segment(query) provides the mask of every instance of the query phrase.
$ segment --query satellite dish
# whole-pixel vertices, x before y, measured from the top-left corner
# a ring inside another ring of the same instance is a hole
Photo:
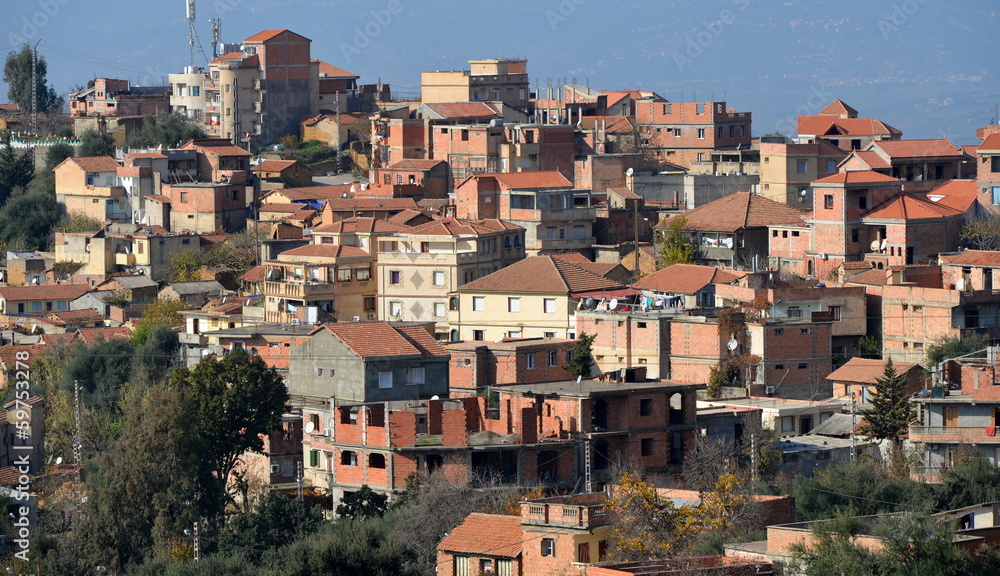
[[[433,395],[431,398],[431,400],[440,400],[440,397],[437,395]]]
[[[633,176],[634,172],[633,167],[632,169],[631,167],[626,170],[626,176],[629,177]]]
[[[874,251],[880,250],[879,249],[880,244],[878,240],[874,240],[870,245],[871,250]]]
[[[961,278],[956,281],[955,286],[957,290],[962,291],[964,290],[965,286],[965,278]]]
[[[307,434],[311,434],[315,430],[315,426],[313,422],[307,422],[304,428],[304,432]]]
[[[886,249],[887,245],[887,238],[885,239],[883,239],[880,245],[880,249],[883,251]]]
[[[737,340],[734,337],[727,342],[727,346],[728,350],[733,351],[737,348],[739,344]]]
[[[593,297],[588,297],[586,300],[586,308],[588,309],[592,309],[596,306],[596,302]]]
[[[63,461],[63,459],[61,456],[56,458],[55,463],[57,465],[61,465]]]
[[[806,189],[802,189],[799,193],[800,197],[803,197],[807,196],[807,191]]]
[[[610,302],[608,306],[609,310],[614,310],[618,307],[618,302],[617,298],[613,298]]]

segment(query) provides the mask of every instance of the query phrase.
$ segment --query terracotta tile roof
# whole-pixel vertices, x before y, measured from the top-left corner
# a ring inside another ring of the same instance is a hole
[[[252,268],[240,278],[245,282],[260,282],[264,281],[266,274],[266,267],[262,265]]]
[[[856,270],[868,270],[873,268],[874,263],[870,261],[860,260],[862,261],[844,261],[841,265],[845,271]]]
[[[407,209],[393,215],[386,220],[395,224],[397,224],[406,226],[419,225],[421,223],[411,224],[410,223],[417,219],[429,218],[433,219],[433,217],[422,211],[418,210],[411,210]]]
[[[146,197],[146,200],[150,200],[161,203],[168,204],[172,201],[168,196],[162,195],[150,195]]]
[[[943,205],[906,193],[902,193],[895,196],[875,207],[863,215],[863,220],[874,219],[907,220],[944,218],[962,214],[959,210]]]
[[[797,116],[797,134],[806,135],[838,137],[868,136],[901,135],[901,131],[892,127],[877,119],[865,118],[837,118],[829,116],[816,115],[818,116]]]
[[[968,211],[977,200],[979,193],[976,180],[971,179],[967,180],[950,180],[930,191],[927,196],[927,199],[940,205],[949,207],[964,213]]]
[[[847,114],[854,117],[859,111],[848,105],[838,98],[819,111],[819,114],[824,115],[843,114]]]
[[[890,169],[892,164],[875,151],[871,150],[869,151],[856,151],[851,154],[860,159],[871,169]],[[839,163],[842,165],[848,161],[851,156],[849,156]]]
[[[537,256],[527,258],[460,287],[459,291],[472,292],[537,293],[565,294],[581,292],[620,289],[621,285],[570,262],[549,256]]]
[[[933,139],[889,140],[873,142],[871,146],[879,148],[885,152],[890,158],[952,157],[959,157],[963,154],[957,147],[945,138]]]
[[[260,211],[262,213],[266,212],[285,213],[294,213],[302,209],[304,205],[299,203],[266,203],[261,206]]]
[[[54,345],[58,344],[65,345],[73,341],[78,336],[77,332],[68,332],[70,333],[54,334],[43,334],[41,337],[39,343],[47,345]]]
[[[613,194],[627,200],[639,200],[643,197],[637,194],[625,187],[615,187],[613,188],[607,188],[608,195]]]
[[[964,154],[974,158],[976,157],[976,153],[979,147],[979,143],[974,145],[960,145],[960,148]]]
[[[25,400],[20,401],[22,405],[26,404],[30,406],[34,406],[45,402],[45,398],[38,396],[31,396]],[[16,406],[18,401],[12,400],[4,404],[4,408],[8,410]]]
[[[994,153],[1000,152],[1000,132],[994,132],[981,142],[977,149],[977,153],[981,153],[985,152]]]
[[[461,119],[487,119],[498,118],[502,116],[498,111],[483,102],[459,102],[457,103],[430,103],[422,104],[419,108],[424,108],[430,111],[442,119],[448,119],[452,120]]]
[[[341,323],[326,324],[322,327],[327,329],[359,357],[410,356],[426,355],[429,351],[432,355],[443,355],[447,354],[440,345],[434,346],[414,333],[403,334],[397,329],[384,322],[345,322]]]
[[[150,167],[140,166],[120,166],[117,170],[117,175],[125,177],[150,177],[152,174],[152,170]]]
[[[874,171],[850,171],[834,174],[814,181],[814,184],[864,184],[894,182],[901,182],[897,179]]]
[[[88,344],[100,339],[108,340],[116,338],[131,338],[132,334],[132,330],[126,326],[118,327],[106,327],[82,328],[78,330],[79,338]]]
[[[27,352],[32,360],[51,349],[48,346],[39,344],[21,345],[8,344],[0,347],[0,362],[5,371],[12,369],[16,366],[16,354],[19,352]]]
[[[523,536],[519,516],[508,516],[478,513],[470,513],[463,522],[444,537],[438,545],[438,550],[448,552],[507,558],[515,558],[522,554]]]
[[[203,153],[221,156],[251,156],[252,154],[246,150],[232,144],[229,140],[223,139],[206,138],[204,139],[194,139],[187,142],[181,146],[181,149],[200,149]]]
[[[587,116],[582,119],[582,128],[586,130],[595,130],[602,129],[609,133],[628,133],[634,131],[634,126],[628,117],[620,116]]]
[[[442,356],[449,354],[438,341],[425,329],[419,326],[400,326],[395,329],[415,347],[419,350],[422,355],[435,356]]]
[[[554,258],[568,262],[577,264],[584,263],[593,263],[593,261],[589,259],[580,253],[573,252],[571,253],[556,254],[550,255]]]
[[[642,278],[633,285],[634,288],[674,294],[695,294],[710,284],[719,283],[732,283],[746,273],[735,273],[710,266],[687,264],[675,264]]]
[[[95,157],[71,157],[64,160],[61,164],[52,170],[58,169],[64,162],[72,162],[86,172],[117,172],[121,165],[113,158],[109,156],[99,156]]]
[[[409,230],[407,226],[391,222],[387,220],[370,217],[352,217],[329,224],[314,227],[312,230],[314,234],[318,233],[323,234],[332,233],[336,234],[347,233],[391,233]]]
[[[70,300],[78,298],[90,290],[90,286],[86,284],[48,284],[35,286],[10,286],[0,287],[0,298],[9,301],[61,300]]]
[[[321,74],[329,78],[347,78],[358,79],[360,76],[318,59],[311,59],[312,62],[319,64],[318,71]]]
[[[847,361],[844,365],[830,373],[826,378],[831,381],[872,384],[883,375],[886,361],[881,359],[868,359],[855,357]],[[903,374],[920,365],[914,363],[892,362],[897,374]]]
[[[948,260],[948,265],[959,266],[991,267],[1000,268],[1000,251],[989,251],[968,249],[953,257]]]
[[[389,211],[416,210],[418,207],[415,201],[411,198],[331,198],[326,201],[331,209],[338,212],[345,212],[354,210],[365,211]]]
[[[247,43],[256,43],[265,42],[274,38],[282,33],[287,32],[292,35],[305,40],[309,40],[309,39],[290,31],[286,29],[269,29],[260,32],[244,40]]]
[[[550,189],[573,188],[572,183],[558,171],[541,171],[539,172],[527,172],[504,174],[484,174],[480,176],[494,178],[504,189],[511,190],[534,189]]]
[[[764,227],[771,225],[801,225],[803,221],[803,212],[791,207],[749,192],[738,192],[706,204],[674,217],[683,217],[687,219],[686,229],[693,230],[733,232],[740,229]],[[667,226],[666,221],[660,221],[659,227]]]
[[[387,170],[396,171],[424,171],[429,170],[445,162],[442,160],[415,159],[403,159],[393,164],[387,168]]]
[[[879,286],[887,284],[887,271],[884,269],[877,269],[873,268],[847,277],[844,282],[846,284],[859,284]]]
[[[420,235],[454,236],[488,234],[506,230],[518,230],[522,227],[497,219],[468,220],[466,219],[446,218],[425,223],[414,227],[406,231],[407,234]]]
[[[129,158],[140,158],[163,159],[167,159],[167,156],[161,153],[157,152],[145,152],[141,153],[137,152],[135,153],[128,153],[124,154],[124,157]]]
[[[20,482],[21,472],[14,466],[7,466],[0,469],[0,486],[10,487],[14,487],[18,486]],[[28,474],[29,479],[34,479],[33,475]]]
[[[279,254],[282,256],[311,256],[329,258],[347,257],[370,256],[370,254],[361,248],[353,246],[326,244],[310,244],[308,245],[284,251]]]
[[[294,160],[280,160],[270,159],[262,162],[251,168],[252,171],[259,172],[279,172],[298,163]]]
[[[20,111],[19,105],[15,103],[5,103],[0,105],[0,110],[11,113],[16,113]]]
[[[322,186],[314,186],[290,188],[279,189],[270,191],[263,196],[263,205],[279,202],[275,198],[282,196],[294,202],[313,200],[325,200],[335,198],[339,198],[350,193],[351,185],[347,184],[344,185]],[[283,200],[280,203],[288,203]]]
[[[68,322],[98,322],[103,321],[105,317],[93,309],[86,309],[82,310],[76,310],[58,311],[50,313],[48,317]]]

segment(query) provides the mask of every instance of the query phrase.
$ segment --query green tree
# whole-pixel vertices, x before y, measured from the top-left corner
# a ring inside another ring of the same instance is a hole
[[[676,216],[667,220],[667,227],[659,234],[658,263],[661,269],[676,264],[684,264],[693,263],[697,251],[696,247],[692,244],[686,231],[687,218],[680,216]]]
[[[57,143],[47,148],[45,160],[46,162],[46,170],[50,171],[66,159],[74,156],[74,148],[72,145],[64,143]]]
[[[813,477],[797,476],[792,481],[791,494],[795,499],[796,518],[801,521],[832,518],[838,514],[850,511],[862,515],[873,515],[918,507],[934,498],[931,488],[906,476],[893,475],[868,458],[836,464],[819,471]]]
[[[992,215],[968,221],[963,227],[961,233],[961,240],[969,244],[971,248],[993,251],[1000,250],[1000,217]]]
[[[178,282],[199,280],[199,269],[207,263],[207,253],[199,250],[182,250],[171,253],[169,257],[170,263],[170,280]]]
[[[966,337],[952,336],[946,336],[939,339],[933,344],[927,347],[927,366],[932,368],[937,364],[947,359],[960,357],[986,348],[989,342],[985,335],[979,334],[974,334]]]
[[[562,368],[571,375],[574,379],[579,377],[590,378],[593,362],[592,351],[592,344],[597,335],[588,335],[585,333],[581,333],[574,348],[572,357]]]
[[[357,491],[343,497],[336,509],[337,516],[355,519],[358,518],[379,517],[383,515],[388,507],[388,499],[386,495],[374,492],[367,484],[363,484]]]
[[[78,148],[78,157],[84,157],[107,156],[114,156],[115,148],[113,139],[108,135],[91,129],[84,132],[81,138],[81,143]]]
[[[313,534],[297,541],[283,551],[281,562],[281,573],[293,576],[309,576],[317,574],[335,574],[339,576],[417,576],[413,550],[410,545],[413,533],[399,529],[400,518],[398,513],[389,513],[382,517],[338,521],[324,525]]]
[[[287,409],[288,393],[284,382],[273,367],[268,367],[259,356],[250,356],[244,349],[236,348],[219,360],[212,357],[203,358],[193,369],[179,368],[173,373],[173,382],[188,391],[194,402],[195,432],[208,446],[207,458],[220,492],[226,493],[229,477],[243,453],[249,450],[263,451],[262,435],[268,434],[280,423],[282,415]],[[224,501],[217,511],[220,518],[224,512]]]
[[[57,222],[54,228],[58,232],[70,233],[97,232],[101,231],[104,227],[103,221],[77,213],[73,213],[65,216]]]
[[[5,202],[13,193],[15,189],[23,189],[27,187],[34,177],[34,164],[31,154],[21,154],[14,150],[10,143],[9,134],[5,134],[2,141],[2,148],[0,148],[0,203]]]
[[[249,513],[236,515],[230,518],[220,535],[220,542],[224,547],[248,550],[254,559],[262,557],[257,550],[266,549],[276,551],[293,542],[301,535],[312,533],[323,522],[323,514],[320,508],[309,508],[301,501],[276,492],[268,492]]]
[[[133,333],[132,340],[136,346],[141,346],[152,336],[154,331],[158,326],[175,327],[182,325],[184,320],[179,312],[190,308],[182,301],[177,299],[159,298],[151,303],[143,313]]]
[[[9,249],[46,249],[52,228],[57,219],[57,210],[54,193],[43,189],[37,189],[33,186],[26,191],[15,189],[12,195],[0,207],[0,241]]]
[[[19,51],[13,51],[8,54],[5,64],[3,80],[8,86],[8,98],[10,102],[18,104],[22,112],[29,113],[32,109],[32,69],[33,51],[27,44]],[[47,64],[45,58],[40,56],[35,63],[35,74],[37,110],[41,113],[56,112],[62,107],[63,102],[54,89],[47,85]]]
[[[909,395],[906,390],[907,382],[906,375],[897,373],[890,359],[885,364],[883,375],[876,379],[874,390],[870,397],[871,408],[863,410],[865,422],[859,429],[860,432],[880,440],[890,440],[895,448],[899,449],[900,439],[910,421],[915,417],[915,413],[909,401]]]
[[[879,337],[867,334],[860,338],[859,345],[861,353],[861,357],[865,358],[882,359],[882,343]]]
[[[988,502],[1000,501],[1000,470],[991,464],[988,458],[980,452],[970,450],[961,457],[955,465],[946,469],[943,475],[943,482],[937,486],[936,495],[938,503],[937,508],[951,510]]]
[[[161,146],[165,148],[175,148],[192,139],[205,138],[205,133],[202,127],[193,121],[177,114],[144,115],[141,128],[135,131],[128,137],[127,144],[128,148],[151,148]]]

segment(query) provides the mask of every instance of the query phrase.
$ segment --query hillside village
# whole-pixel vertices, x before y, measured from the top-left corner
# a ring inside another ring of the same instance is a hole
[[[946,547],[975,571],[994,562],[1000,524],[1000,348],[1000,126],[982,126],[975,145],[903,137],[907,118],[872,119],[840,99],[797,119],[796,134],[754,134],[751,112],[727,101],[671,102],[652,91],[535,85],[525,59],[470,60],[458,70],[422,72],[419,99],[396,99],[389,83],[373,83],[313,55],[310,40],[288,29],[270,29],[228,46],[205,68],[189,66],[155,89],[105,77],[66,97],[72,144],[97,137],[108,145],[104,155],[71,154],[45,167],[46,145],[21,146],[39,119],[12,104],[0,106],[7,151],[33,159],[35,178],[52,178],[55,224],[49,238],[5,242],[0,281],[0,382],[6,390],[0,482],[9,498],[30,500],[30,520],[50,539],[82,534],[109,539],[80,557],[110,572],[133,573],[158,550],[178,565],[216,562],[232,549],[271,549],[266,535],[231,537],[226,521],[281,493],[321,507],[320,522],[395,510],[450,485],[452,504],[503,492],[507,502],[442,516],[411,551],[420,567],[381,572],[457,576],[808,573],[835,532],[832,508],[803,517],[803,490],[829,491],[865,554],[895,549],[891,538],[873,527],[908,508],[867,509],[876,486],[855,485],[848,496],[823,483],[847,470],[867,470],[924,497],[933,526],[947,526]],[[188,459],[195,449],[143,444],[194,424],[180,416],[198,405],[171,396],[170,388],[198,390],[198,378],[241,378],[256,370],[282,389],[230,400],[221,410],[277,408],[265,421],[231,425],[253,438],[210,477],[222,480],[222,513],[213,519],[176,504],[130,528],[150,540],[129,551],[85,502],[145,500],[108,487],[122,478],[108,466],[123,439],[165,461],[133,473],[150,481],[149,502],[181,485],[166,462]],[[194,136],[174,144],[135,145],[134,135],[168,114],[182,119]],[[929,491],[975,484],[954,471],[983,462],[989,479],[973,497],[934,500]],[[10,566],[73,574],[36,544],[30,562]],[[889,433],[875,432],[889,400],[902,418]],[[709,532],[722,535],[716,545],[687,546]],[[126,416],[139,409],[150,429]]]

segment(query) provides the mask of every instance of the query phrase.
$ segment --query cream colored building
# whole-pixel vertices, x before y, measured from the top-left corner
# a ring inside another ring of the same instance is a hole
[[[763,197],[801,209],[812,208],[812,182],[838,172],[837,164],[847,156],[847,152],[824,140],[820,140],[814,143],[797,144],[764,142],[760,143],[760,192]]]
[[[377,281],[374,275],[374,258],[367,252],[355,246],[324,244],[310,244],[280,253],[276,259],[265,261],[265,279],[263,286],[265,321],[279,323],[314,323],[331,318],[341,321],[375,319]]]
[[[67,158],[53,169],[55,176],[56,197],[60,216],[75,214],[102,221],[127,212],[131,216],[125,187],[119,185],[117,175],[121,167],[111,156],[97,157]]]
[[[498,101],[510,106],[527,110],[530,100],[529,80],[527,73],[527,59],[489,59],[469,61],[470,70],[424,72],[421,76],[421,101],[425,103],[443,103],[481,101]]]
[[[554,256],[536,256],[521,261],[464,285],[459,288],[449,314],[449,340],[497,341],[507,338],[576,338],[576,309],[581,299],[593,298],[598,299],[612,297],[623,290],[624,286],[588,270],[578,263],[562,260]]]
[[[378,255],[379,285],[378,308],[379,319],[389,321],[432,321],[436,323],[436,333],[439,340],[448,339],[449,296],[462,285],[522,260],[524,256],[524,228],[499,220],[469,220],[445,219],[427,223],[382,239]]]

